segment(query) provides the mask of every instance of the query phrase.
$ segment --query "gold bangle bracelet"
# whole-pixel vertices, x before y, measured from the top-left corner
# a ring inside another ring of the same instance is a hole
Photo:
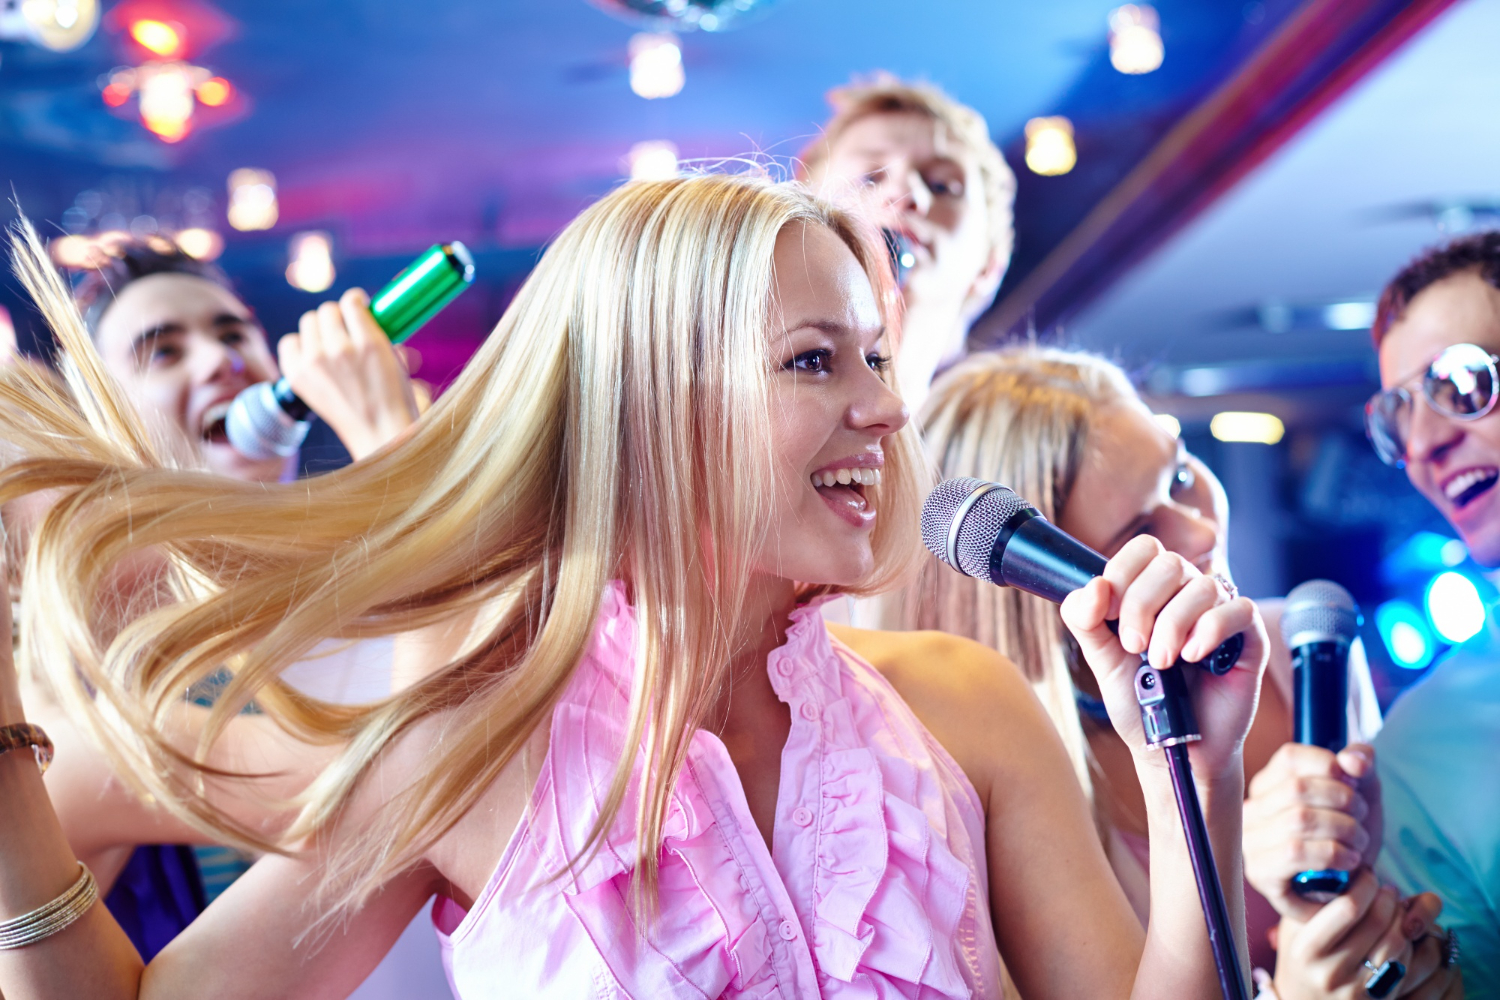
[[[85,914],[98,899],[98,887],[93,875],[83,863],[79,862],[79,878],[61,895],[40,907],[20,916],[0,923],[0,950],[17,949],[43,940],[63,930]]]

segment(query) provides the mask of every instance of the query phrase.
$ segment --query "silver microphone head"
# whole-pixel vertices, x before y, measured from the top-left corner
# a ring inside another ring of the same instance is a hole
[[[310,421],[292,419],[277,402],[271,382],[262,382],[247,388],[234,399],[225,418],[227,436],[232,446],[244,456],[256,460],[290,456],[299,448],[309,431]]]
[[[1028,502],[1004,486],[974,478],[960,477],[943,481],[930,492],[923,505],[922,530],[924,544],[940,561],[969,576],[988,580],[992,547],[1002,527],[1019,511],[1033,509]]]
[[[1356,635],[1360,622],[1360,613],[1357,605],[1347,590],[1334,582],[1323,580],[1311,580],[1298,585],[1288,595],[1281,622],[1281,631],[1289,649],[1295,649],[1310,643],[1335,641],[1350,644]]]

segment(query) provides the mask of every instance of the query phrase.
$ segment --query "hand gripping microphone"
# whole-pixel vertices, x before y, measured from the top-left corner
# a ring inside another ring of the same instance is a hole
[[[1297,586],[1288,595],[1280,627],[1292,657],[1294,698],[1294,742],[1322,747],[1336,753],[1347,745],[1348,656],[1360,623],[1359,609],[1349,593],[1338,584],[1324,580],[1312,580]],[[1333,869],[1301,872],[1292,878],[1292,888],[1301,896],[1323,903],[1347,890],[1351,873]]]
[[[1035,508],[1006,487],[974,478],[954,478],[940,483],[923,502],[922,529],[925,546],[941,561],[965,575],[1016,588],[1057,603],[1104,572],[1106,558],[1049,523]],[[1248,1000],[1248,990],[1234,942],[1227,906],[1192,773],[1187,744],[1201,738],[1180,661],[1173,669],[1156,670],[1143,657],[1134,682],[1147,744],[1165,753],[1224,1000]],[[1241,656],[1245,637],[1239,633],[1223,643],[1201,664],[1217,674],[1227,673]]]
[[[924,545],[941,561],[968,576],[1019,589],[1057,603],[1104,572],[1106,558],[1053,525],[1025,500],[1004,486],[972,478],[953,478],[939,484],[923,503],[922,526]],[[1243,650],[1244,636],[1238,634],[1227,639],[1200,664],[1216,674],[1225,674],[1236,664]]]
[[[457,241],[431,247],[371,299],[371,313],[392,343],[402,343],[474,281],[474,259],[464,245]],[[311,407],[294,393],[285,377],[274,382],[259,383],[244,390],[235,398],[226,416],[225,430],[231,446],[248,458],[261,459],[291,456],[309,433]]]

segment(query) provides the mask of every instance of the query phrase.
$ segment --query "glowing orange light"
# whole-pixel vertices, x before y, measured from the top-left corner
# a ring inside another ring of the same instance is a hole
[[[147,128],[168,143],[178,142],[189,133],[194,109],[193,68],[177,63],[158,63],[142,68],[137,84],[141,120]]]
[[[186,137],[190,130],[190,123],[186,120],[174,117],[157,117],[143,116],[143,125],[167,143],[175,143]]]
[[[179,53],[183,44],[183,38],[179,27],[162,21],[151,19],[141,19],[132,23],[130,27],[131,37],[146,49],[160,56],[171,58]]]
[[[225,79],[221,77],[212,77],[199,84],[196,89],[196,95],[199,102],[208,107],[218,107],[226,104],[233,94],[232,85]]]
[[[111,83],[103,89],[102,96],[105,103],[112,107],[119,107],[127,101],[133,89],[116,83]]]

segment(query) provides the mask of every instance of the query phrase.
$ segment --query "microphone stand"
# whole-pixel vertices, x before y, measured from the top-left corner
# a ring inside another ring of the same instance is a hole
[[[1188,744],[1201,738],[1185,682],[1182,663],[1166,671],[1156,670],[1143,660],[1134,680],[1148,747],[1163,749],[1165,754],[1224,1000],[1250,1000],[1233,936],[1226,901],[1213,854],[1188,755]]]

